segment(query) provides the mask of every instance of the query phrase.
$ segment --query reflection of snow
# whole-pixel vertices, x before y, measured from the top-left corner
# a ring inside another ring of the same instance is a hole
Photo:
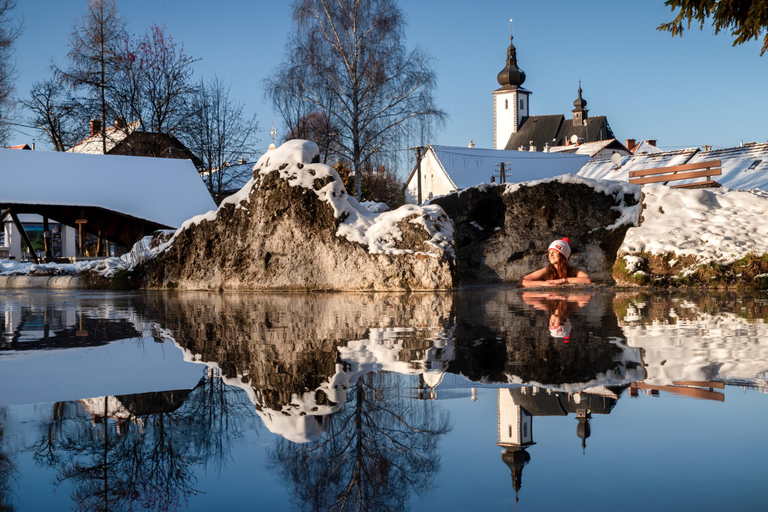
[[[664,386],[677,381],[696,381],[717,380],[735,384],[745,384],[768,387],[768,326],[763,320],[751,321],[732,313],[710,314],[696,311],[696,306],[688,302],[675,303],[677,310],[670,308],[665,317],[646,321],[645,325],[640,322],[645,304],[634,304],[627,316],[620,320],[628,345],[642,349],[647,375],[645,382]],[[687,318],[678,317],[685,309]]]
[[[439,328],[371,328],[368,339],[349,341],[346,346],[338,347],[340,362],[335,365],[335,373],[317,388],[300,394],[294,392],[289,402],[279,410],[264,407],[260,391],[252,389],[245,375],[239,375],[235,378],[222,377],[225,383],[245,390],[251,400],[256,406],[256,412],[270,431],[296,443],[304,443],[318,439],[323,433],[329,415],[339,411],[346,401],[347,391],[362,375],[372,372],[386,371],[406,375],[425,375],[425,381],[430,380],[439,383],[449,363],[454,357],[454,343],[452,330],[446,331]],[[219,371],[218,364],[201,360],[199,356],[179,346],[183,350],[185,361],[201,363]],[[424,336],[436,333],[435,337]],[[410,348],[411,343],[417,347]]]

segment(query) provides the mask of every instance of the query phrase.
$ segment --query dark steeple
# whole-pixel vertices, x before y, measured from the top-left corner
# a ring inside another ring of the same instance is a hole
[[[516,50],[512,41],[513,37],[510,35],[510,45],[507,52],[507,62],[505,67],[497,76],[498,83],[505,89],[514,89],[520,86],[524,83],[526,77],[525,72],[520,69],[517,64]]]
[[[588,116],[587,101],[582,98],[582,92],[581,83],[579,80],[578,97],[573,103],[575,108],[572,110],[573,114],[573,121],[574,125],[580,125],[586,120]]]
[[[523,468],[530,460],[530,454],[522,447],[508,447],[502,455],[503,462],[511,469],[513,488],[515,491],[515,502],[519,501],[518,496],[522,483],[522,474]]]

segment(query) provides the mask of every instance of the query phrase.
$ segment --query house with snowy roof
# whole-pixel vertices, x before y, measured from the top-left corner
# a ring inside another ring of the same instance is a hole
[[[147,156],[163,158],[190,159],[198,169],[202,164],[199,158],[195,155],[175,137],[168,134],[142,131],[140,121],[135,121],[128,123],[116,118],[114,124],[105,128],[102,133],[100,120],[91,120],[90,125],[90,135],[66,151],[72,153]]]
[[[497,77],[500,88],[492,92],[494,99],[494,149],[537,151],[547,151],[549,147],[608,140],[615,138],[606,116],[589,117],[587,103],[582,94],[580,82],[571,117],[560,114],[530,116],[530,91],[522,87],[526,77],[525,73],[518,67],[516,49],[510,36],[510,45],[508,49],[506,65]]]
[[[768,190],[768,143],[756,143],[752,142],[736,147],[713,150],[693,148],[671,151],[662,151],[655,153],[637,154],[623,159],[617,164],[611,161],[599,160],[589,161],[578,171],[578,175],[589,178],[622,181],[628,181],[630,171],[643,170],[687,164],[692,164],[713,161],[720,161],[722,175],[714,177],[720,185],[732,189],[755,189]]]
[[[566,153],[587,155],[594,159],[600,159],[607,160],[612,158],[614,154],[618,154],[623,157],[632,155],[632,152],[623,144],[616,139],[610,139],[593,142],[571,144],[564,146],[556,146],[549,148],[548,152],[553,153]]]
[[[176,229],[187,219],[216,208],[192,161],[180,159],[97,155],[0,149],[0,220],[3,224],[2,239],[3,254],[22,259],[22,239],[25,246],[48,244],[48,257],[83,255],[82,241],[86,233],[128,248],[145,235],[159,229]],[[35,244],[35,231],[39,236]]]
[[[418,204],[428,199],[485,183],[514,183],[542,179],[564,174],[576,174],[590,158],[589,155],[548,153],[521,151],[484,149],[485,148],[429,145],[424,150],[406,181],[405,190],[406,202]]]

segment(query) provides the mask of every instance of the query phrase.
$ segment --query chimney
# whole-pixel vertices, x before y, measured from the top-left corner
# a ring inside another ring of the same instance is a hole
[[[637,145],[635,139],[626,139],[625,145],[628,150],[632,152],[634,152],[633,150],[636,146]]]
[[[90,121],[90,135],[93,136],[100,133],[101,131],[101,121],[97,119],[94,119]]]
[[[119,129],[122,129],[126,127],[126,123],[125,120],[119,117],[115,117],[114,120],[114,126]]]
[[[468,145],[468,148],[474,148],[475,146],[474,142],[471,139]]]
[[[645,141],[647,142],[647,143],[655,147],[657,142],[658,141],[654,139],[650,139]]]

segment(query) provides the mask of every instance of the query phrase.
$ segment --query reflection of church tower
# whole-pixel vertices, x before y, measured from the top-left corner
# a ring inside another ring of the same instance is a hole
[[[502,455],[503,462],[509,466],[512,474],[512,481],[515,492],[515,500],[517,501],[522,482],[522,469],[531,459],[525,448],[534,444],[532,433],[532,415],[527,411],[515,403],[511,389],[498,389],[497,413],[498,429],[498,445],[507,448]]]
[[[584,454],[586,445],[586,440],[591,434],[591,428],[590,423],[591,415],[588,411],[584,410],[579,410],[577,413],[577,418],[578,422],[577,429],[577,435],[582,441],[582,448]]]
[[[517,132],[523,118],[529,115],[529,97],[531,92],[522,87],[526,77],[525,72],[520,69],[517,64],[516,49],[510,35],[510,45],[507,52],[507,60],[505,68],[498,74],[497,80],[501,87],[492,92],[494,99],[494,149],[505,149],[511,135]]]

